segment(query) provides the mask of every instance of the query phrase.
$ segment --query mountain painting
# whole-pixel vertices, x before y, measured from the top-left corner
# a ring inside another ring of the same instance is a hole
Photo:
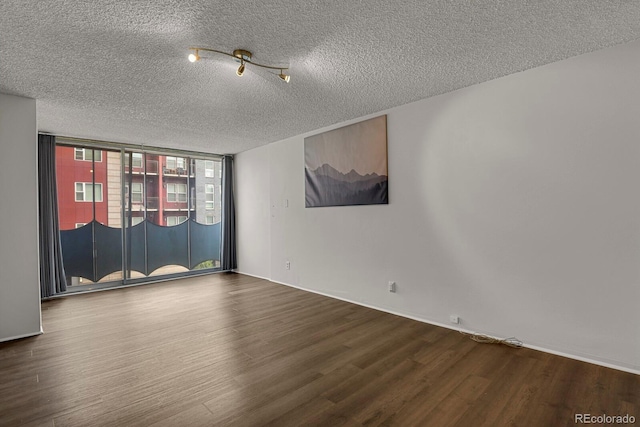
[[[378,117],[320,134],[305,138],[304,144],[305,156],[305,207],[312,207],[382,204],[388,204],[387,147],[386,115]]]

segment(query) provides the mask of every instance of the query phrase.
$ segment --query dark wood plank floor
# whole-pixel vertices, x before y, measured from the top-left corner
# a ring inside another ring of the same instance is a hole
[[[403,426],[551,426],[574,425],[574,413],[607,414],[632,414],[640,424],[640,376],[526,349],[476,343],[455,332],[243,275],[220,274],[151,285],[60,298],[43,303],[44,335],[0,344],[0,426],[11,426],[310,426],[398,425]]]

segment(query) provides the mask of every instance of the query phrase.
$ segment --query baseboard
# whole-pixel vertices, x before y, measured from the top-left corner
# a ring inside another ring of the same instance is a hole
[[[617,364],[614,362],[610,362],[589,358],[588,356],[584,356],[573,354],[551,349],[545,347],[525,344],[524,347],[534,350],[543,352],[571,359],[593,364],[609,368],[634,374],[640,375],[640,369],[635,369],[631,367],[628,367]]]
[[[436,326],[445,328],[456,331],[467,333],[474,333],[477,331],[472,331],[427,319],[396,311],[341,297],[283,282],[246,274],[247,275],[264,279],[275,283],[335,299],[358,305],[402,317]],[[634,374],[640,375],[640,369],[619,365],[611,362],[603,361],[579,355],[568,353],[539,346],[524,344],[523,346],[530,349],[572,359],[588,363]],[[504,337],[499,337],[495,336],[495,338],[506,338]]]
[[[185,279],[229,272],[226,270],[217,270],[215,271],[211,271],[186,275],[184,276],[177,276],[164,277],[160,276],[156,279],[131,283],[126,283],[108,282],[103,284],[99,283],[92,285],[83,285],[86,289],[76,287],[76,290],[67,288],[67,291],[53,295],[49,297],[41,299],[41,302],[72,296],[118,289],[155,284],[181,279]]]
[[[10,337],[0,338],[0,342],[5,342],[19,339],[26,338],[43,334],[42,328],[39,332],[31,333],[24,334]]]
[[[281,284],[285,285],[287,284],[277,282],[270,279],[269,278],[257,275],[244,272],[238,270],[234,270],[235,273],[244,275],[256,278],[261,279],[272,282]],[[303,288],[298,288],[301,289]]]

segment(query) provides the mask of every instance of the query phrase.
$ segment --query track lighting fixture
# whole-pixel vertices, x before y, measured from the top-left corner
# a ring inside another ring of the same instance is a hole
[[[273,66],[257,63],[252,61],[252,53],[246,50],[241,49],[237,49],[230,53],[212,49],[197,47],[190,47],[189,50],[193,52],[189,54],[188,58],[190,62],[198,62],[201,58],[199,54],[201,52],[210,52],[225,55],[231,57],[240,62],[240,65],[235,73],[239,76],[243,75],[247,64],[271,70],[278,70],[281,72],[277,76],[283,81],[288,83],[290,80],[290,75],[284,73],[289,67]]]
[[[290,75],[288,75],[284,74],[282,68],[278,77],[287,83],[290,81]]]
[[[243,75],[245,68],[244,62],[245,61],[241,60],[241,64],[238,69],[237,68],[236,74],[241,77]]]
[[[195,62],[200,60],[199,52],[198,49],[195,49],[193,53],[189,54],[188,58],[190,62]]]

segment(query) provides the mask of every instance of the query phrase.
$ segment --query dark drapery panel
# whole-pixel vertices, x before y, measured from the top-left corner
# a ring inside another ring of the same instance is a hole
[[[54,136],[38,134],[38,170],[39,192],[39,257],[41,298],[46,298],[67,290],[67,286],[63,262],[62,251],[59,227],[55,156],[56,148]]]
[[[221,260],[221,269],[224,271],[232,270],[237,268],[236,248],[235,204],[233,188],[234,184],[233,157],[229,155],[224,155],[222,161],[223,165],[222,192],[223,196],[222,205],[222,237]]]

